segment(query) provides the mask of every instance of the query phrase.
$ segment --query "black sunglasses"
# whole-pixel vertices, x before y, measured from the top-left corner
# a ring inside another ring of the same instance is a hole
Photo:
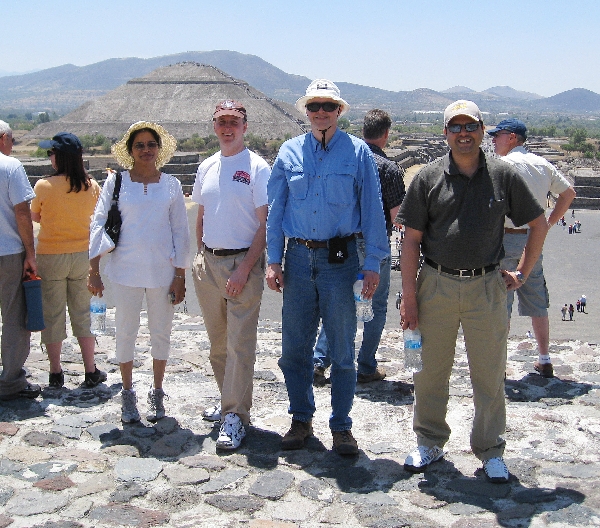
[[[50,157],[54,155],[55,155],[55,151],[53,150],[47,150],[47,156]]]
[[[332,112],[338,109],[340,105],[336,103],[330,102],[313,102],[306,104],[306,109],[312,112],[318,112],[322,108],[326,112]]]
[[[468,123],[464,125],[460,124],[455,124],[449,125],[447,126],[447,130],[452,133],[460,133],[463,127],[464,127],[465,131],[468,132],[474,132],[480,127],[480,123],[478,122],[476,123]]]

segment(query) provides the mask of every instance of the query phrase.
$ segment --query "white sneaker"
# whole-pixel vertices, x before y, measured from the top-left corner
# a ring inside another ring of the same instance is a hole
[[[217,449],[234,450],[240,446],[242,440],[245,436],[246,432],[240,418],[234,413],[227,413],[220,428],[219,435],[216,444]]]
[[[445,454],[442,448],[438,447],[437,445],[430,448],[426,446],[420,445],[405,458],[404,469],[410,472],[417,473],[424,472],[430,464],[441,459]]]
[[[509,472],[507,467],[502,457],[494,457],[483,462],[483,468],[487,478],[490,482],[497,483],[505,483],[509,481]]]
[[[216,405],[207,408],[203,411],[202,416],[204,420],[216,422],[221,420],[221,405]]]
[[[121,390],[121,401],[122,399],[121,408],[122,408],[121,421],[124,423],[131,423],[135,422],[140,421],[140,416],[136,405],[137,399],[136,392],[132,389],[128,390]]]

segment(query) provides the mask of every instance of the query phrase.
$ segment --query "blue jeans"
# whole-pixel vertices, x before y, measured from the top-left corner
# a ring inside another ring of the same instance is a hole
[[[390,285],[391,263],[391,255],[380,262],[380,275],[379,284],[372,299],[374,317],[371,321],[364,323],[363,338],[358,357],[358,372],[367,375],[372,374],[376,371],[377,363],[375,357],[386,321],[388,300]],[[313,354],[314,365],[326,368],[332,365],[329,356],[327,335],[322,327]],[[359,255],[364,258],[364,239],[358,239]]]
[[[349,257],[343,264],[329,264],[328,259],[328,248],[309,249],[293,240],[288,240],[284,264],[284,280],[282,322],[282,355],[278,363],[284,375],[290,403],[289,412],[295,420],[306,422],[311,420],[315,411],[313,388],[313,350],[320,317],[328,334],[331,363],[331,403],[332,411],[329,421],[331,431],[349,430],[353,426],[349,414],[352,407],[356,383],[356,373],[354,363],[354,342],[356,330],[356,315],[352,289],[358,272],[358,257],[355,240],[348,242]]]

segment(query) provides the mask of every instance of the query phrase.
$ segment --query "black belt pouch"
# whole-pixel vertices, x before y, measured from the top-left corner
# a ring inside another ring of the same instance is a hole
[[[334,264],[341,264],[347,259],[349,255],[347,246],[348,238],[336,237],[329,239],[328,244],[329,253],[328,258],[328,262]]]

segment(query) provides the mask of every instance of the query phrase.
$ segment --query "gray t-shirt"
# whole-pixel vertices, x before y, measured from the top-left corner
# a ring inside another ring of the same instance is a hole
[[[31,201],[35,196],[24,169],[20,161],[15,158],[10,157],[0,153],[0,256],[11,255],[21,253],[24,249],[23,243],[18,232],[15,214],[14,207],[22,202]]]
[[[511,218],[516,225],[523,225],[535,219],[544,212],[523,179],[511,165],[481,151],[479,167],[471,178],[462,175],[452,160],[451,153],[430,163],[417,174],[410,185],[397,217],[398,222],[423,233],[421,248],[423,255],[444,266],[455,269],[470,269],[482,267],[499,262],[504,255],[503,240],[505,215]]]

